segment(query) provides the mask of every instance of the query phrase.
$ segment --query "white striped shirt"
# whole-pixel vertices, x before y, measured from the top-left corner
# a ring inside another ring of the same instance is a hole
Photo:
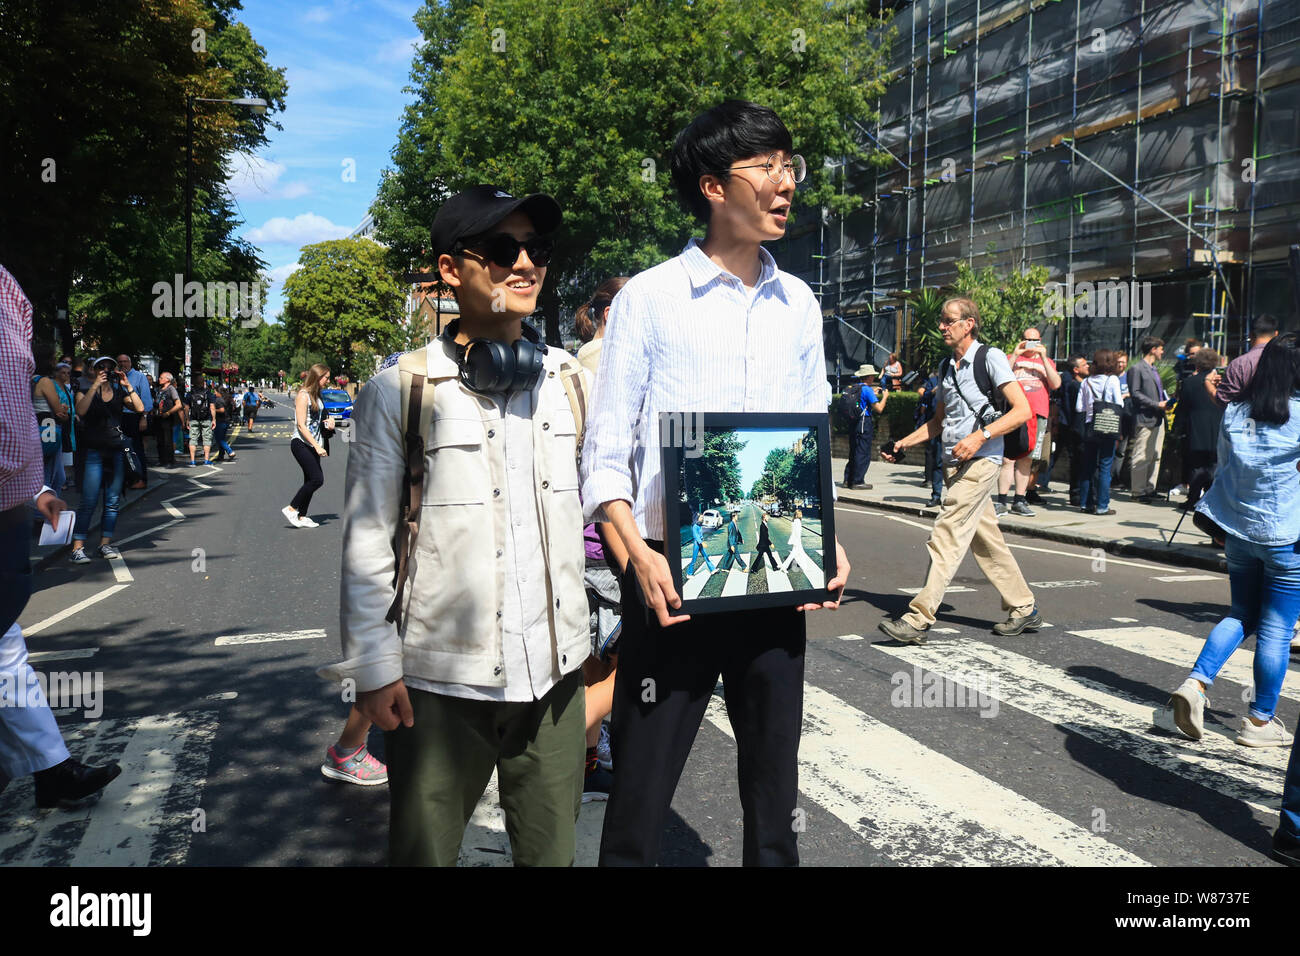
[[[605,520],[602,504],[615,500],[629,501],[643,538],[664,540],[663,491],[658,435],[660,412],[827,412],[830,396],[824,361],[821,306],[805,282],[778,269],[771,255],[760,246],[761,274],[752,290],[709,259],[692,238],[680,255],[633,277],[613,300],[586,427],[582,465],[582,497],[587,520]]]

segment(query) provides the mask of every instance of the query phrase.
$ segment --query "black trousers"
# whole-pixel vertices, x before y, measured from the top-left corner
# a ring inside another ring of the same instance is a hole
[[[1068,452],[1069,458],[1068,472],[1069,478],[1069,499],[1073,503],[1078,501],[1082,471],[1083,447],[1082,436],[1071,429],[1063,427],[1058,433],[1058,439],[1061,447]]]
[[[157,446],[159,465],[167,468],[175,465],[175,450],[173,430],[173,426],[176,416],[166,416],[159,414],[155,414],[152,427]]]
[[[762,563],[763,556],[766,555],[771,562],[771,566],[774,571],[780,565],[771,549],[770,541],[763,544],[756,553],[753,559],[753,568],[757,569]]]
[[[874,419],[867,418],[861,426],[861,432],[856,425],[854,432],[849,436],[850,444],[850,456],[845,471],[845,485],[863,484],[870,463],[875,430]]]
[[[623,578],[623,627],[613,704],[611,748],[619,760],[606,813],[599,860],[602,866],[649,866],[657,863],[662,833],[675,789],[720,675],[725,685],[726,708],[738,751],[738,780],[744,824],[743,861],[746,866],[792,866],[798,864],[795,812],[798,808],[798,749],[801,729],[806,631],[804,614],[788,607],[701,615],[663,630],[656,620],[648,622],[631,565]]]
[[[142,481],[148,481],[148,469],[144,446],[144,436],[140,428],[142,415],[129,413],[122,413],[122,433],[130,442],[135,451],[140,463],[140,471],[137,478]]]
[[[306,516],[314,493],[323,486],[324,480],[320,455],[305,442],[298,438],[293,438],[290,443],[292,454],[302,469],[304,482],[291,501],[290,506],[301,516]]]

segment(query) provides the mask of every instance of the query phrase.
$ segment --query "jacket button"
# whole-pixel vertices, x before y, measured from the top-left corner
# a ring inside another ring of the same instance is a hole
[[[495,497],[499,497],[500,495],[500,490],[501,489],[497,488],[493,490],[493,496]]]
[[[546,490],[549,486],[549,482],[544,480],[542,483],[542,488]]]
[[[495,435],[495,431],[490,429],[487,434],[489,438],[493,438]]]
[[[503,555],[503,549],[497,549],[496,553],[496,557],[501,558]]]
[[[542,426],[543,430],[549,430],[549,422],[543,422]]]
[[[494,675],[498,675],[501,673],[502,669],[500,666],[498,666],[494,668]]]

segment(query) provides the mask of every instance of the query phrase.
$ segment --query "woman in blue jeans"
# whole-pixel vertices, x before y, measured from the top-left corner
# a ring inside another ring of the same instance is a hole
[[[1253,631],[1256,636],[1254,663],[1254,699],[1235,739],[1238,744],[1253,747],[1279,747],[1293,743],[1275,712],[1287,669],[1290,645],[1300,606],[1300,470],[1300,355],[1295,332],[1280,336],[1265,348],[1254,376],[1239,400],[1227,407],[1219,434],[1218,469],[1213,484],[1196,508],[1225,530],[1231,594],[1231,612],[1213,628],[1190,674],[1172,696],[1158,723],[1172,722],[1186,736],[1198,740],[1203,736],[1206,692],[1229,657]]]
[[[1115,510],[1110,508],[1110,492],[1112,477],[1112,464],[1118,435],[1105,435],[1094,432],[1092,426],[1095,402],[1122,404],[1122,391],[1118,376],[1118,353],[1108,349],[1098,349],[1090,363],[1091,373],[1080,385],[1075,412],[1084,414],[1085,437],[1081,447],[1082,452],[1079,486],[1079,505],[1084,513],[1098,515],[1115,515]]]
[[[112,359],[103,356],[94,363],[93,386],[78,399],[76,410],[85,423],[84,436],[86,452],[81,499],[75,516],[72,563],[84,564],[91,560],[83,547],[102,491],[104,507],[101,522],[101,542],[97,553],[102,557],[115,558],[121,555],[110,543],[115,528],[126,469],[123,453],[120,449],[122,408],[127,405],[142,415],[144,403]]]

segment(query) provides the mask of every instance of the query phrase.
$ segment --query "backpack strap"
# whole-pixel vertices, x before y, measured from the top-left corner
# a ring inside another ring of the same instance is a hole
[[[410,557],[418,537],[425,473],[425,436],[429,433],[434,409],[434,387],[440,379],[427,379],[427,348],[403,354],[399,360],[401,426],[404,444],[405,458],[400,515],[395,538],[395,553],[398,560],[395,595],[385,619],[402,627],[402,604],[409,572]]]
[[[562,360],[560,378],[575,420],[576,430],[575,456],[580,463],[585,431],[586,406],[588,400],[585,377],[586,371],[578,362],[566,356]]]

